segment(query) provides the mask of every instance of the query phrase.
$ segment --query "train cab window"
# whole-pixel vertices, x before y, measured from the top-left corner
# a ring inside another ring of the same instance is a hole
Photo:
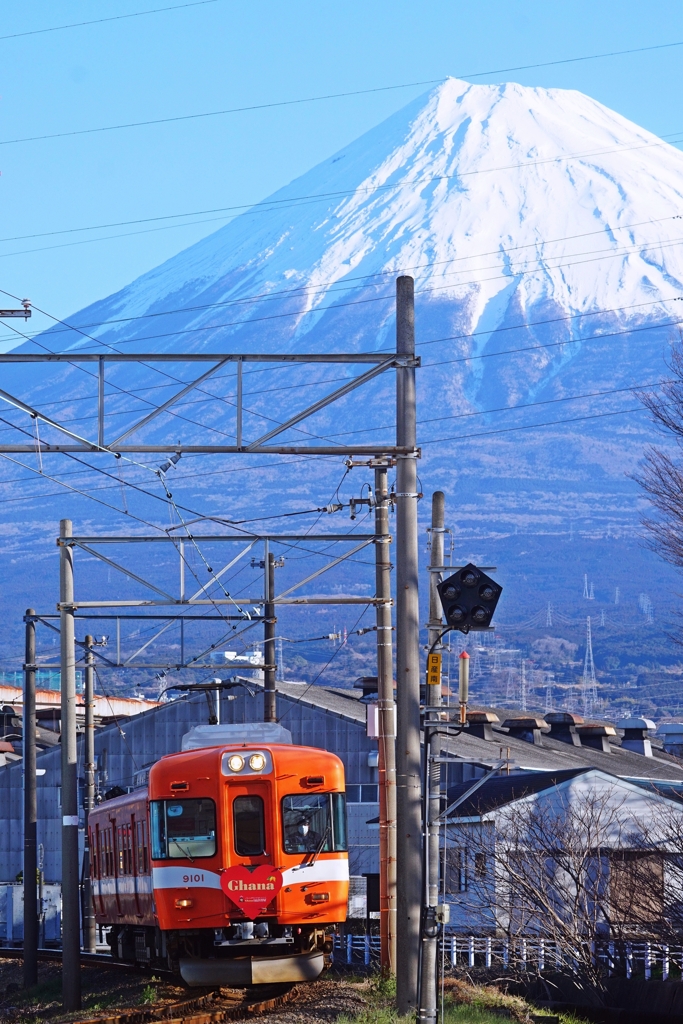
[[[285,853],[309,853],[347,850],[345,799],[344,793],[334,794],[312,794],[285,796],[282,801],[283,833],[284,847]]]
[[[263,799],[259,796],[239,796],[234,799],[232,807],[233,813],[234,844],[236,853],[242,856],[256,856],[264,853],[265,845],[264,806]]]
[[[193,798],[152,801],[150,805],[152,852],[152,859],[183,858],[193,860],[197,858],[213,856],[216,851],[216,814],[214,801],[207,798]]]

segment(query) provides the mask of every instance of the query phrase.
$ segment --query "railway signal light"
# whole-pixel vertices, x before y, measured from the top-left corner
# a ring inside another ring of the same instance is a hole
[[[473,564],[469,563],[439,584],[437,588],[447,623],[452,628],[467,633],[471,631],[482,631],[488,629],[503,588]]]

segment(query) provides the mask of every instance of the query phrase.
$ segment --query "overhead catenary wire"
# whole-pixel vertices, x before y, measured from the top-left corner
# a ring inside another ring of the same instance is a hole
[[[121,21],[144,16],[212,4],[219,2],[219,0],[189,0],[189,2],[166,7],[150,9],[94,19],[80,22],[23,31],[0,36],[0,42],[10,40],[88,26],[117,21]]]
[[[335,648],[331,656],[322,668],[318,672],[310,683],[306,687],[303,692],[290,702],[289,706],[277,720],[280,724],[292,709],[295,704],[299,703],[316,683],[333,662],[340,650],[341,650],[347,645],[342,643],[339,647]],[[361,621],[370,606],[366,605],[356,620],[349,635],[355,634]]]
[[[191,424],[231,438],[234,436],[223,431],[218,428],[199,423],[195,421],[190,420],[170,408],[168,414]],[[145,464],[133,459],[128,456],[121,453],[114,453],[105,445],[96,445],[101,451],[113,454],[144,469],[155,473],[157,472]],[[170,379],[176,383],[181,384],[187,383],[157,367],[143,361],[142,365],[148,369]],[[109,348],[114,352],[118,351],[110,344],[100,339],[94,338],[90,335],[86,334],[81,328],[71,328],[89,340],[105,348]],[[217,400],[225,404],[233,404],[224,398],[205,391],[200,386],[194,389],[205,394],[214,401]],[[280,421],[274,420],[263,413],[257,412],[253,410],[246,410],[263,419],[266,421],[281,425]],[[80,370],[89,376],[95,378],[96,374],[77,363],[68,363],[73,367]],[[65,322],[41,309],[33,303],[33,307],[56,322],[62,324],[66,323]],[[299,427],[293,427],[297,432],[310,437],[317,437],[304,429]],[[111,384],[117,391],[130,396],[130,392],[116,384]],[[139,400],[150,406],[154,409],[159,408],[146,399],[135,396]],[[50,351],[44,343],[39,342],[35,339],[26,339],[32,341],[49,352]],[[8,325],[12,331],[24,338],[23,332],[13,326]],[[4,294],[18,301],[17,297],[6,291],[0,288],[0,294]]]
[[[218,110],[97,127],[0,141],[0,145],[6,145],[51,139],[86,135],[119,130],[185,121],[292,106],[324,101],[436,84],[440,84],[445,79],[441,78],[335,93],[329,93],[316,96],[229,108]],[[483,77],[496,74],[506,74],[515,71],[528,70],[634,54],[676,48],[683,45],[683,40],[666,43],[617,51],[617,50],[506,68],[493,69],[478,72],[458,73],[458,77],[465,79]]]
[[[166,310],[157,310],[133,316],[116,318],[79,325],[73,325],[63,321],[56,320],[66,331],[73,330],[84,334],[87,329],[154,318],[186,312],[192,312],[262,301],[274,301],[285,297],[313,292],[336,293],[350,290],[349,284],[403,273],[492,256],[504,256],[524,249],[550,245],[605,234],[606,228],[552,239],[538,239],[534,242],[434,261],[423,262],[412,266],[399,266],[365,275],[346,276],[338,280],[290,289],[282,289],[272,292],[263,292],[213,303],[198,304]],[[631,230],[637,227],[683,219],[680,214],[673,214],[666,217],[610,227],[610,231]],[[455,273],[480,273],[482,269],[498,269],[494,267],[459,271]],[[641,249],[644,243],[635,244],[620,248]],[[613,247],[609,250],[609,255],[618,254],[620,250]],[[303,315],[300,310],[287,315],[294,316]],[[391,187],[402,187],[409,183],[397,183]],[[550,257],[542,259],[565,259],[565,256]],[[51,334],[64,333],[53,327]],[[542,258],[538,256],[536,262],[541,262]],[[102,339],[93,339],[103,344]],[[245,322],[253,323],[253,319]],[[234,326],[227,324],[218,326]]]
[[[247,319],[173,330],[162,333],[117,340],[117,346],[140,343],[216,331],[230,327],[251,326],[255,324],[320,314],[322,312],[333,312],[350,307],[357,307],[380,302],[394,302],[393,292],[385,294],[296,310],[269,314]],[[492,277],[456,282],[415,289],[415,295],[427,295],[446,290],[453,290],[457,288],[468,288],[504,278],[508,281],[511,276],[502,267],[499,273]],[[618,252],[610,252],[593,258],[561,263],[549,269],[554,270],[563,270],[573,267],[615,258],[625,254]],[[539,256],[538,265],[532,269],[514,271],[513,277],[520,278],[543,272],[543,262]],[[647,245],[650,250],[661,249],[680,244],[681,238],[669,243]],[[93,339],[100,344],[105,344],[98,339]],[[72,328],[80,333],[84,333],[76,328]]]
[[[184,221],[176,225],[170,225],[90,239],[4,253],[0,254],[0,258],[45,251],[93,242],[111,240],[176,227],[190,226],[222,220],[230,222],[240,213],[264,213],[293,208],[327,200],[351,198],[360,193],[373,194],[415,185],[422,185],[463,175],[459,173],[451,175],[441,175],[428,178],[414,179],[369,187],[360,186],[341,192],[312,194],[284,200],[266,199],[253,203],[214,208],[201,211],[144,218],[96,225],[33,233],[26,235],[0,238],[0,243],[88,231],[103,230],[111,227],[135,225],[171,219],[202,216],[214,213],[233,213],[234,217],[213,217],[198,221]],[[680,141],[675,137],[682,134],[678,131],[659,137],[667,144],[678,145]],[[497,168],[463,172],[469,176],[480,173],[493,173]],[[547,159],[580,159],[582,155],[578,154]],[[510,164],[505,169],[512,169],[529,164]],[[381,276],[383,272],[363,276],[366,277]],[[433,265],[437,265],[448,261],[435,261]],[[654,221],[664,220],[670,218],[662,218]],[[580,235],[567,237],[584,237]]]

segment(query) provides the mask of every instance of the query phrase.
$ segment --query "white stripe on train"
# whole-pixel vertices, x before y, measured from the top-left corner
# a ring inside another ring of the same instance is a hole
[[[304,864],[282,871],[283,885],[306,884],[314,882],[349,882],[348,860],[339,860],[319,860],[311,864]],[[206,870],[190,870],[184,867],[170,866],[166,867],[153,867],[152,872],[154,889],[199,887],[200,888],[221,889],[219,873]]]

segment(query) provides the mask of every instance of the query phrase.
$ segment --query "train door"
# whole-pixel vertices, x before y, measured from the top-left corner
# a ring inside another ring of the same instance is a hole
[[[232,783],[227,787],[229,805],[227,819],[229,834],[228,845],[232,853],[231,860],[233,864],[255,865],[272,863],[277,867],[276,860],[275,837],[272,816],[271,786],[266,782],[252,783],[247,784]]]
[[[140,916],[146,916],[150,911],[150,904],[151,883],[149,861],[147,822],[144,818],[136,820],[135,824],[136,832],[135,838],[136,850],[136,894]]]
[[[141,823],[136,821],[134,812],[131,816],[131,822],[129,826],[130,848],[130,871],[132,878],[133,891],[135,904],[135,912],[137,917],[142,917],[142,911],[139,888],[139,830],[135,827]]]
[[[117,911],[118,916],[122,916],[122,911],[120,887],[120,879],[122,868],[122,855],[123,851],[122,832],[122,827],[116,825],[116,820],[111,818],[111,829],[113,848],[113,880]]]

